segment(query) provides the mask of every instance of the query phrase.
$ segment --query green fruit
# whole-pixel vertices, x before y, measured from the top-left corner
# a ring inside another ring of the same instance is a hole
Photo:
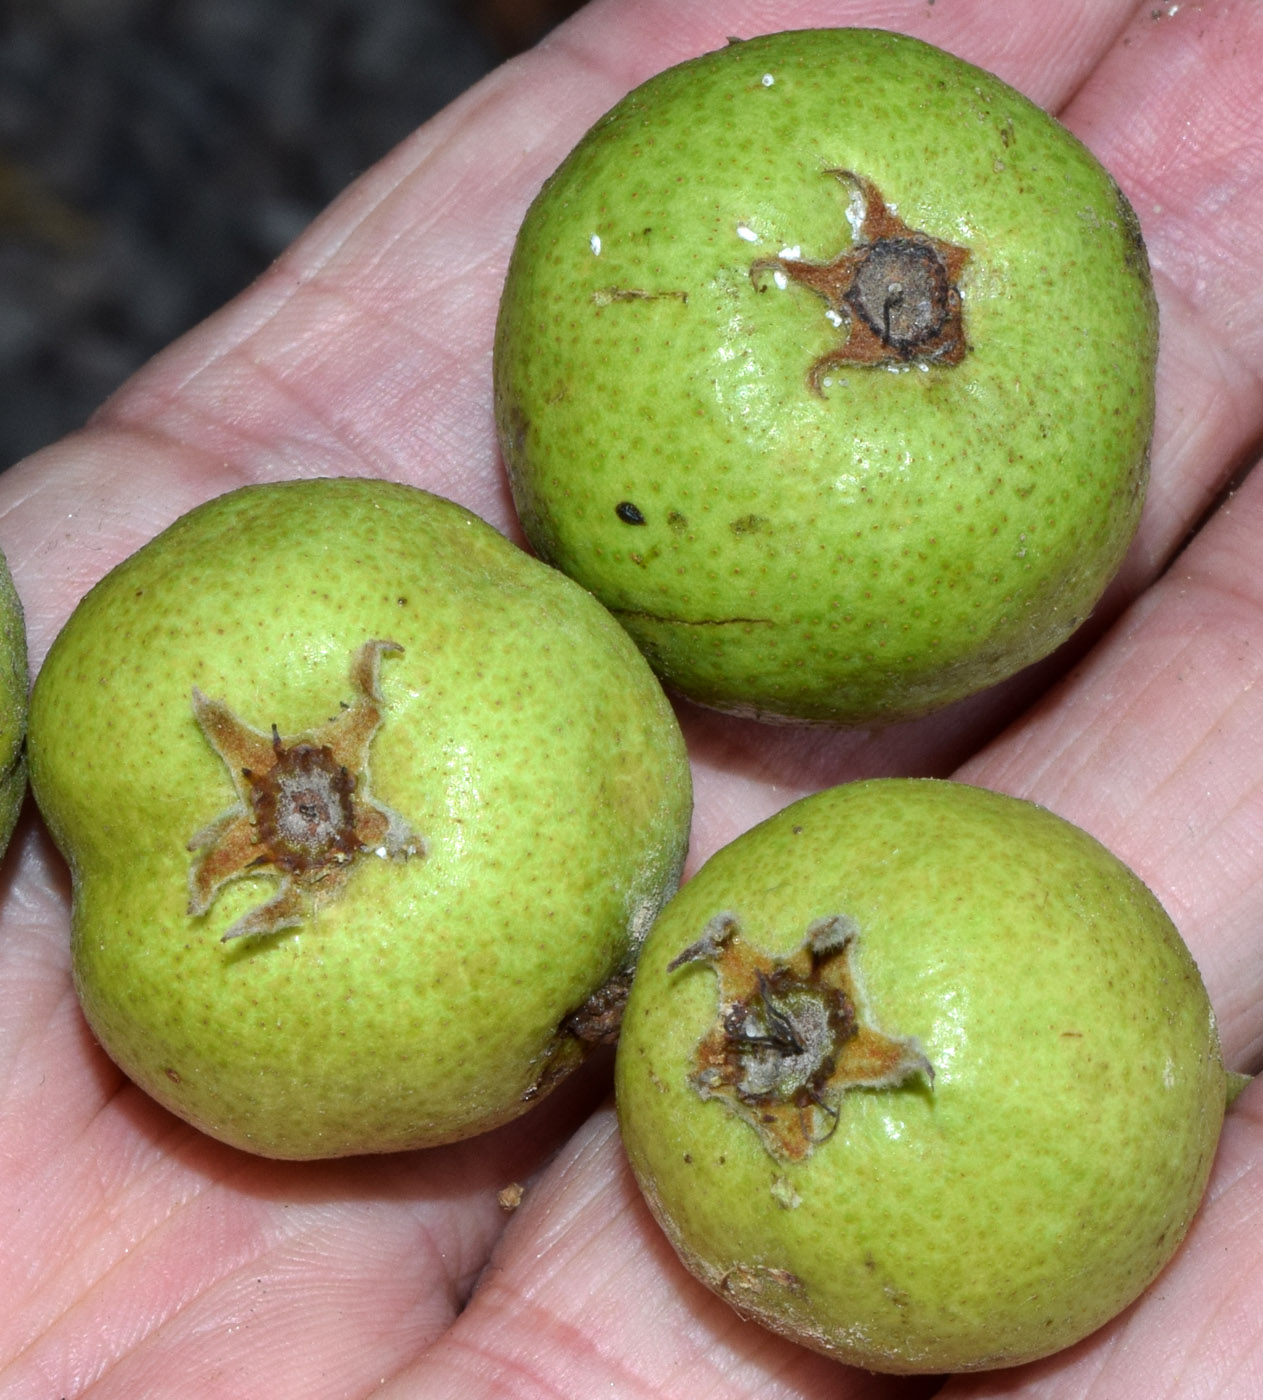
[[[5,560],[0,554],[0,855],[6,849],[18,816],[26,789],[26,756],[25,743],[28,685],[27,654],[22,609]]]
[[[650,670],[621,630],[587,594],[456,505],[406,486],[362,480],[314,480],[240,489],[194,510],[111,572],[83,600],[52,647],[33,690],[30,735],[33,792],[73,875],[74,976],[87,1019],[106,1050],[153,1097],[213,1136],[271,1157],[307,1158],[423,1146],[467,1136],[513,1118],[561,1078],[615,1024],[640,938],[679,877],[691,801],[686,756],[674,717]]]
[[[642,950],[615,1063],[620,1120],[631,1164],[655,1214],[688,1268],[742,1313],[846,1362],[885,1372],[949,1372],[1013,1365],[1066,1347],[1113,1317],[1150,1283],[1180,1242],[1200,1201],[1216,1145],[1228,1090],[1211,1009],[1193,960],[1155,898],[1128,869],[1085,833],[1037,806],[961,784],[890,778],[838,787],[795,803],[716,854],[667,906]]]
[[[1047,114],[992,76],[911,38],[878,31],[817,29],[753,38],[663,72],[630,94],[592,128],[543,188],[522,225],[503,293],[494,360],[499,433],[521,521],[536,551],[591,589],[621,620],[669,685],[711,707],[755,715],[866,725],[916,716],[995,682],[1054,649],[1089,613],[1128,547],[1142,506],[1153,413],[1156,312],[1140,229],[1126,199],[1089,152]]]

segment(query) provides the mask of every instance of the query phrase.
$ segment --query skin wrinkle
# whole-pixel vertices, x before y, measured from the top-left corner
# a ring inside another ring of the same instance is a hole
[[[160,1258],[171,1251],[162,1248],[170,1227],[177,1230],[190,1228],[185,1212],[193,1201],[177,1202],[152,1226],[126,1236],[128,1243],[111,1265],[79,1284],[70,1304],[56,1312],[55,1321],[45,1318],[38,1323],[42,1330],[11,1356],[0,1378],[16,1385],[14,1393],[23,1393],[22,1378],[39,1374],[54,1375],[44,1358],[57,1355],[59,1347],[81,1358],[92,1357],[87,1374],[75,1379],[99,1381],[116,1361],[125,1356],[140,1342],[156,1336],[169,1319],[205,1292],[206,1278],[191,1275],[183,1290],[170,1288],[175,1272],[156,1269],[151,1252],[158,1245]],[[124,1329],[122,1337],[109,1342],[107,1330],[100,1325],[102,1315],[111,1311],[106,1293],[121,1284],[121,1296],[129,1299],[128,1311],[136,1316],[136,1324]],[[82,1263],[83,1252],[72,1252],[73,1263]],[[157,1318],[148,1309],[160,1299]],[[100,1239],[102,1257],[108,1240]],[[154,1289],[155,1272],[161,1287]],[[63,1386],[68,1377],[55,1377]],[[31,1302],[37,1303],[41,1295],[37,1293]]]

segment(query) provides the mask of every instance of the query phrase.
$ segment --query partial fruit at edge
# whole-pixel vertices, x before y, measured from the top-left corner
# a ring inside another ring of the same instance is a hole
[[[22,608],[5,559],[0,554],[0,856],[7,848],[26,792],[27,774],[25,742],[29,683],[26,640]]]

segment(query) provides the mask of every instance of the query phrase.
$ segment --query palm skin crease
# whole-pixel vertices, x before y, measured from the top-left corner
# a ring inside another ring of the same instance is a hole
[[[880,734],[770,729],[681,709],[695,764],[697,810],[690,865],[798,796],[853,777],[902,773],[954,775],[1047,804],[1109,845],[1155,889],[1194,951],[1216,1007],[1229,1066],[1251,1072],[1263,1063],[1263,881],[1258,876],[1263,809],[1263,589],[1257,564],[1263,482],[1250,472],[1263,440],[1263,256],[1254,233],[1263,215],[1263,12],[1246,0],[1175,6],[1070,0],[1053,26],[1037,0],[869,3],[815,0],[603,0],[466,95],[360,179],[252,289],[151,363],[79,433],[0,476],[0,539],[25,606],[34,666],[86,587],[184,510],[237,484],[296,475],[376,474],[431,488],[514,531],[492,429],[489,360],[497,297],[516,226],[539,184],[593,119],[650,73],[742,34],[809,25],[875,24],[907,30],[991,69],[1063,118],[1119,179],[1142,219],[1163,312],[1158,421],[1149,504],[1125,568],[1084,635],[1032,673],[935,717]],[[1262,1372],[1263,1090],[1248,1088],[1230,1112],[1205,1208],[1173,1263],[1139,1304],[1073,1350],[1023,1369],[955,1380],[899,1380],[847,1370],[740,1322],[685,1274],[641,1204],[623,1162],[608,1098],[608,1057],[521,1121],[483,1139],[412,1156],[293,1166],[252,1159],[199,1137],[132,1090],[90,1042],[68,980],[68,875],[29,809],[5,862],[0,937],[0,1219],[0,1396],[401,1397],[501,1400],[617,1395],[621,1400],[801,1400],[997,1396],[1051,1400],[1258,1395]],[[526,1188],[515,1212],[497,1198],[513,1182]]]

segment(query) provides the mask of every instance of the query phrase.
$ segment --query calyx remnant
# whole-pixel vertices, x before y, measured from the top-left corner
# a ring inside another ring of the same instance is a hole
[[[224,940],[273,932],[302,923],[316,901],[340,892],[356,858],[366,852],[397,860],[424,853],[424,842],[403,818],[369,794],[368,751],[382,719],[378,677],[381,656],[401,650],[395,643],[374,640],[365,643],[354,653],[349,675],[356,697],[322,726],[285,739],[274,725],[268,735],[239,720],[224,703],[193,690],[193,713],[204,735],[227,766],[239,800],[188,841],[194,857],[190,870],[188,911],[195,916],[207,912],[224,883],[247,874],[274,873],[282,878],[274,896],[236,921],[223,936]]]
[[[873,182],[848,170],[826,172],[855,187],[864,209],[853,244],[829,262],[817,263],[782,256],[756,261],[749,269],[757,287],[759,273],[772,271],[810,288],[824,299],[834,317],[848,326],[844,344],[818,359],[808,370],[807,381],[814,393],[821,394],[825,377],[833,369],[847,365],[878,365],[916,361],[946,365],[958,364],[969,350],[963,326],[959,278],[970,257],[970,250],[911,228],[889,207]]]
[[[933,1068],[914,1039],[893,1037],[873,1027],[863,1003],[852,962],[858,930],[852,920],[838,914],[812,923],[798,949],[786,959],[773,958],[747,944],[732,913],[722,913],[710,921],[701,938],[672,961],[669,971],[698,960],[713,965],[719,980],[719,1011],[715,1023],[699,1042],[690,1082],[702,1099],[716,1098],[757,1131],[768,1152],[777,1159],[801,1160],[832,1135],[839,1119],[841,1099],[849,1088],[893,1088],[920,1074],[933,1081]]]

